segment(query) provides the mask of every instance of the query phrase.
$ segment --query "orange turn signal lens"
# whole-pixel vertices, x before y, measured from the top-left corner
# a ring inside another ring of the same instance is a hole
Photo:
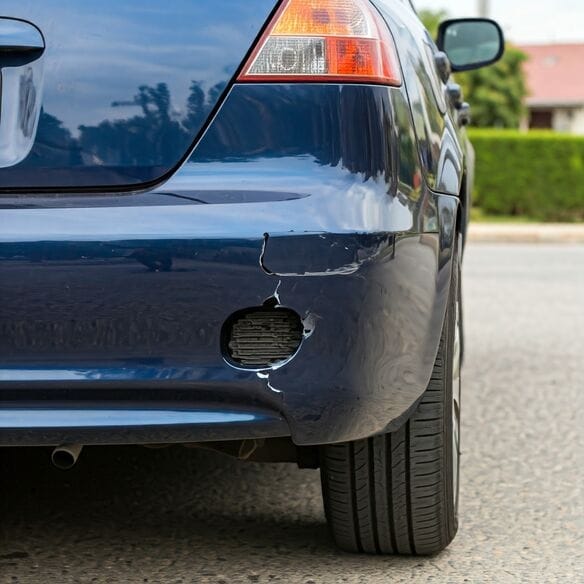
[[[380,15],[368,0],[284,0],[240,75],[237,81],[250,82],[352,82],[400,85],[401,79],[395,47],[386,25]]]
[[[328,36],[371,36],[371,20],[367,10],[363,10],[362,3],[351,0],[290,0],[285,6],[280,18],[276,22],[271,34],[292,36],[301,35]]]

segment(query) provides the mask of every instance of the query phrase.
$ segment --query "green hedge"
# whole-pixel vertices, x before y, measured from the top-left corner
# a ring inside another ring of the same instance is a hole
[[[512,130],[470,129],[469,136],[476,151],[476,169],[474,203],[486,215],[506,215],[521,216],[542,221],[584,221],[584,136],[576,136],[543,131],[531,131],[527,133]]]

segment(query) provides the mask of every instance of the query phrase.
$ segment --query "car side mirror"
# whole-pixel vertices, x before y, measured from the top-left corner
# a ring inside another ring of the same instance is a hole
[[[466,19],[453,19],[442,22],[439,28],[437,43],[438,48],[448,56],[453,72],[464,71],[480,68],[497,62],[502,56],[504,52],[504,35],[499,25],[494,20],[479,18],[468,18]]]

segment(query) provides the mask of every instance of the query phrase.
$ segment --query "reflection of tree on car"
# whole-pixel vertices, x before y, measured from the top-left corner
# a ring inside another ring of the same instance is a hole
[[[171,163],[181,156],[191,139],[192,134],[207,117],[214,101],[224,88],[224,83],[216,84],[205,93],[200,83],[193,81],[188,99],[185,118],[176,118],[171,111],[171,96],[167,84],[159,83],[155,86],[141,86],[134,97],[127,101],[114,101],[111,106],[117,108],[139,108],[141,113],[121,120],[105,120],[95,126],[83,125],[79,126],[79,137],[75,138],[59,119],[43,110],[39,121],[38,138],[30,154],[20,167],[36,166],[57,167],[78,166],[97,161],[100,165],[115,166],[150,165],[159,166]]]
[[[111,105],[116,108],[140,108],[140,113],[125,119],[103,121],[95,126],[79,126],[79,138],[74,138],[58,119],[43,111],[39,124],[38,139],[30,155],[20,166],[87,166],[96,162],[102,167],[122,167],[127,168],[148,166],[161,167],[174,163],[188,147],[193,133],[209,115],[213,104],[224,88],[224,83],[215,84],[206,93],[199,82],[192,81],[186,107],[186,115],[181,119],[171,113],[172,99],[167,84],[159,83],[155,86],[141,86],[132,100],[114,101]],[[197,151],[197,160],[213,158],[215,150],[220,150],[224,142],[236,143],[241,147],[238,151],[231,146],[233,160],[244,160],[261,152],[264,157],[281,156],[283,148],[280,139],[276,145],[269,140],[273,134],[282,137],[290,143],[290,155],[309,149],[320,164],[335,166],[341,163],[349,165],[350,170],[362,172],[365,178],[375,177],[384,172],[385,166],[380,163],[388,153],[367,151],[350,135],[341,135],[342,141],[337,150],[331,149],[331,135],[338,120],[320,115],[316,116],[311,92],[303,92],[299,86],[294,89],[295,98],[313,120],[310,126],[300,126],[291,118],[282,119],[277,114],[280,104],[290,99],[288,88],[274,86],[275,98],[260,111],[252,99],[240,99],[235,107],[226,110],[218,119],[215,129],[207,135]],[[367,102],[358,95],[365,89],[355,88],[343,102],[344,108],[353,115],[366,114]],[[371,147],[384,148],[383,132],[390,130],[380,125],[368,128]],[[245,133],[246,141],[238,141],[232,130],[242,124],[242,119],[253,131]],[[262,133],[262,127],[266,119],[280,126],[279,132]],[[320,133],[319,148],[314,148],[314,132]],[[301,133],[305,127],[311,127],[311,133],[306,135]],[[331,103],[337,99],[333,92],[329,92]]]

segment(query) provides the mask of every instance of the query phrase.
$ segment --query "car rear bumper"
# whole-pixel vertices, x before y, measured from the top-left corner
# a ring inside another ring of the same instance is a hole
[[[1,291],[0,444],[178,442],[290,435],[298,445],[329,443],[360,438],[391,429],[421,396],[429,379],[440,336],[448,289],[456,198],[427,192],[413,208],[361,184],[358,198],[349,194],[354,184],[332,198],[320,194],[283,201],[229,205],[183,205],[69,209],[57,208],[3,209],[0,251]],[[300,314],[309,330],[296,356],[282,367],[256,371],[239,369],[227,363],[222,354],[220,334],[224,322],[237,310],[262,305],[269,297]],[[283,231],[282,216],[291,222],[305,218],[306,228]],[[315,220],[328,223],[327,229],[315,229]],[[335,201],[345,206],[332,212]]]

